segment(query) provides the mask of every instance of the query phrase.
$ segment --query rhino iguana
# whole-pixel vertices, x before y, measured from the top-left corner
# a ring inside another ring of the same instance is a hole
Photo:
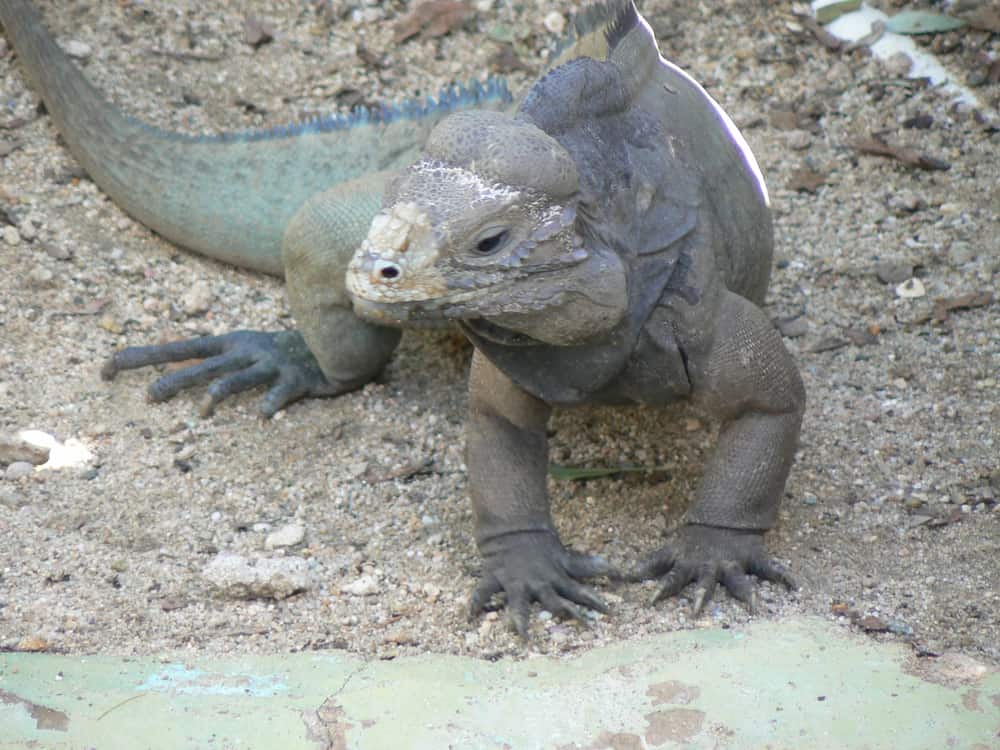
[[[162,377],[149,388],[154,401],[210,381],[203,412],[233,393],[269,383],[261,411],[269,415],[297,397],[341,394],[370,380],[383,366],[399,340],[399,327],[456,321],[475,347],[470,378],[467,461],[483,575],[472,597],[473,614],[502,592],[516,629],[525,634],[532,601],[559,615],[583,619],[581,606],[605,611],[602,600],[578,579],[616,573],[603,559],[567,550],[560,541],[548,506],[546,424],[553,406],[599,403],[663,404],[681,398],[693,398],[721,420],[720,438],[682,525],[670,541],[629,572],[632,579],[662,577],[656,601],[696,583],[694,610],[700,610],[719,582],[751,607],[755,597],[748,573],[793,586],[792,578],[766,554],[762,534],[773,525],[796,445],[806,398],[795,364],[761,308],[769,280],[773,235],[765,184],[748,146],[724,112],[692,78],[661,57],[651,29],[630,0],[613,0],[585,11],[554,63],[516,104],[500,81],[453,91],[435,101],[234,136],[194,138],[158,131],[124,116],[100,97],[45,32],[37,13],[24,0],[0,0],[0,15],[9,38],[70,148],[102,189],[140,221],[178,244],[233,264],[284,275],[299,331],[272,333],[245,331],[151,347],[128,348],[112,356],[104,373],[197,356],[205,362]]]

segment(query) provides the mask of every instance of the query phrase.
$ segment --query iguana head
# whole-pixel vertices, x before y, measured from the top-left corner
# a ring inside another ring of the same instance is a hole
[[[383,210],[374,218],[368,234],[349,266],[347,283],[357,314],[376,322],[404,324],[457,319],[492,337],[571,344],[607,330],[621,318],[625,308],[624,272],[616,255],[588,247],[578,229],[579,178],[571,157],[557,141],[529,122],[497,112],[467,111],[450,116],[436,127],[428,141],[423,158],[401,173],[386,194]]]

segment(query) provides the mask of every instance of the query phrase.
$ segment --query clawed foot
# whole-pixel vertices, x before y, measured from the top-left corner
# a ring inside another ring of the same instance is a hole
[[[630,575],[629,579],[635,581],[662,578],[661,586],[651,603],[676,595],[689,584],[696,584],[692,611],[698,616],[720,582],[731,595],[747,605],[752,614],[757,609],[757,595],[749,575],[783,584],[790,589],[798,588],[796,582],[781,564],[769,557],[763,542],[763,532],[751,530],[739,530],[688,524],[680,529],[673,540],[655,552]]]
[[[154,402],[166,401],[182,390],[211,382],[199,410],[202,417],[210,416],[219,402],[232,395],[263,385],[270,386],[260,403],[260,413],[269,418],[291,402],[310,395],[330,395],[330,386],[300,334],[295,331],[270,332],[237,331],[225,335],[204,337],[151,346],[129,347],[118,352],[105,362],[101,374],[105,380],[113,379],[119,371],[198,358],[203,361],[160,377],[148,387],[149,398]]]
[[[607,605],[589,588],[579,583],[577,579],[606,575],[618,577],[613,567],[600,557],[566,550],[553,531],[508,533],[481,544],[484,571],[483,576],[471,598],[470,616],[474,617],[485,610],[494,594],[505,592],[508,616],[520,636],[527,640],[531,602],[537,602],[554,615],[587,623],[581,605],[603,613],[608,612]]]

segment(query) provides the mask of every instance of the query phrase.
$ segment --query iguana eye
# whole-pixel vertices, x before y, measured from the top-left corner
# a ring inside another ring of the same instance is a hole
[[[506,241],[509,235],[508,230],[501,230],[479,240],[475,246],[476,253],[482,255],[489,255],[497,251]]]

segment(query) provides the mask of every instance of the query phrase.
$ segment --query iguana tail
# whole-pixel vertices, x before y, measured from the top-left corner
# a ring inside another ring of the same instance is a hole
[[[39,12],[26,0],[0,0],[0,21],[25,70],[70,149],[97,185],[131,216],[178,245],[234,265],[282,275],[281,244],[284,230],[297,209],[311,196],[344,181],[376,171],[399,168],[415,158],[432,125],[452,110],[492,102],[510,102],[505,84],[498,80],[444,91],[437,99],[334,116],[269,130],[197,138],[163,131],[130,118],[104,99],[59,47],[42,23]]]

